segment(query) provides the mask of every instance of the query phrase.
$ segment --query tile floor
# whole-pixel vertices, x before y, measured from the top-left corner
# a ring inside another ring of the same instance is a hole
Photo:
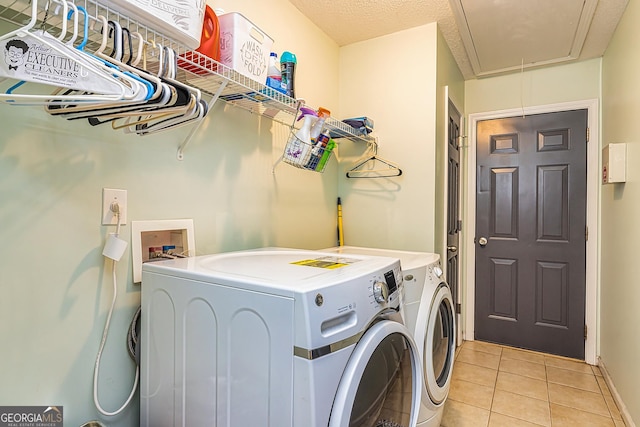
[[[625,425],[599,369],[578,361],[476,341],[467,341],[458,349],[450,390],[441,425],[445,427],[503,427],[550,426],[554,427],[575,426],[609,426],[616,427]]]

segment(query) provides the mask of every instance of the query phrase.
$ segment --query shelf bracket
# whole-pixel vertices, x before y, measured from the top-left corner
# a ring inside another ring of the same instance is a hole
[[[181,144],[178,149],[177,154],[177,159],[181,161],[184,159],[184,151],[186,147],[200,127],[206,118],[206,117],[211,111],[214,105],[217,101],[225,88],[229,80],[224,80],[220,85],[220,86],[207,105],[207,111],[205,115],[191,130],[185,139]]]

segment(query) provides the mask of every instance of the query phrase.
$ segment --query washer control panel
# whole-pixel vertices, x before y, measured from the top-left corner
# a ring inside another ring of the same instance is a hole
[[[376,281],[373,286],[373,293],[375,301],[379,303],[387,303],[389,300],[389,287],[386,282]]]
[[[444,280],[443,274],[444,275],[441,265],[440,260],[432,263],[428,265],[427,280],[431,282],[439,282]]]
[[[398,301],[403,282],[402,274],[399,268],[394,268],[383,273],[382,276],[378,275],[371,278],[369,283],[370,302],[375,305],[387,305],[394,306]]]

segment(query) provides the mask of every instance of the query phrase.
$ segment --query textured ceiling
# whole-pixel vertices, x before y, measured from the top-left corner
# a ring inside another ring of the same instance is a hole
[[[559,11],[553,1],[535,0],[521,0],[523,7],[513,7],[514,1],[492,0],[288,0],[341,46],[350,44],[433,22],[437,23],[454,56],[461,71],[466,79],[508,71],[516,64],[531,67],[566,61],[582,60],[602,56],[629,0],[584,0],[585,4],[592,3],[592,19],[579,7],[563,8],[562,15],[568,17],[563,21],[558,21]],[[574,49],[575,55],[557,49],[561,40],[557,37],[565,37],[564,43],[574,47],[574,38],[584,36],[584,43]],[[520,23],[516,31],[506,32],[503,23],[510,23],[512,29],[514,21]],[[484,19],[483,25],[468,25],[480,19]],[[579,35],[578,21],[587,35]],[[524,59],[546,57],[544,62]],[[489,65],[483,68],[477,66],[484,63]],[[495,39],[503,41],[496,46]],[[540,51],[546,46],[548,52]],[[547,58],[558,58],[554,61]],[[469,55],[465,47],[470,49]],[[569,30],[565,29],[564,21]]]

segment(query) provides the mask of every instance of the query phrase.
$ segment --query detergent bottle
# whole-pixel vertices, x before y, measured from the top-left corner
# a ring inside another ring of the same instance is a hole
[[[294,79],[295,69],[297,62],[296,55],[290,52],[286,51],[281,55],[280,61],[281,67],[281,76],[283,88],[285,89],[287,95],[292,98],[295,98],[294,83]]]
[[[300,107],[301,114],[297,121],[304,119],[302,126],[291,135],[285,149],[284,158],[291,163],[299,165],[305,165],[308,160],[309,153],[312,147],[311,134],[311,129],[314,123],[317,119],[317,115],[314,110],[306,107]]]
[[[315,170],[321,173],[324,169],[333,149],[334,149],[336,144],[334,140],[333,139],[329,139],[325,148],[324,149],[319,161],[318,162]]]

